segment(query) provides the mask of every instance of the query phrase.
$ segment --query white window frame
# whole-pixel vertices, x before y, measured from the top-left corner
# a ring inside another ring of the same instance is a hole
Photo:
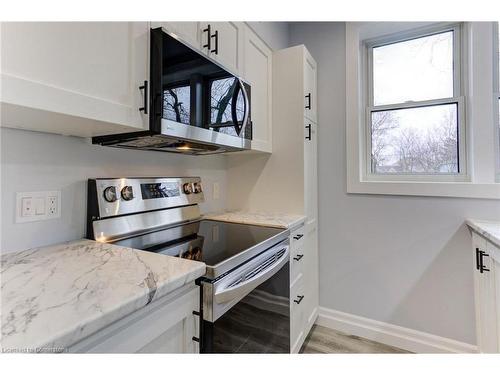
[[[444,181],[449,182],[469,180],[466,146],[466,123],[464,91],[462,81],[463,74],[462,67],[464,65],[462,53],[463,48],[462,35],[462,25],[456,24],[439,24],[410,31],[363,41],[365,52],[366,87],[365,140],[365,158],[363,168],[365,180],[370,181]],[[372,158],[371,151],[372,147],[371,122],[372,113],[380,111],[417,108],[445,104],[457,104],[457,128],[458,148],[457,158],[459,169],[458,173],[373,173],[372,168]],[[453,32],[453,96],[449,98],[443,98],[428,100],[386,104],[374,106],[373,69],[373,48],[399,43],[447,32]]]
[[[457,197],[491,199],[500,199],[500,184],[495,181],[496,160],[495,155],[495,137],[493,99],[492,91],[493,37],[492,32],[493,22],[462,22],[462,53],[463,59],[461,88],[464,96],[466,125],[465,143],[468,180],[464,181],[426,180],[367,180],[366,169],[366,110],[367,106],[366,97],[367,73],[365,68],[367,57],[364,41],[379,38],[385,35],[412,33],[416,30],[444,25],[428,22],[347,22],[345,30],[346,125],[346,155],[347,193],[364,194]]]
[[[500,183],[500,122],[499,124],[500,112],[499,104],[500,96],[500,89],[499,78],[500,74],[499,53],[499,34],[500,22],[496,22],[493,27],[493,57],[494,55],[493,64],[493,97],[495,136],[496,141],[495,144],[496,168],[496,181]]]

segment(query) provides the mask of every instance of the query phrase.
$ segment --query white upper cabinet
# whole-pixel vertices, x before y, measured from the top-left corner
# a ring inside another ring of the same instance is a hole
[[[317,66],[315,61],[306,49],[304,56],[304,113],[307,118],[314,122],[317,122],[317,89],[316,84],[317,70]]]
[[[201,32],[200,36],[201,44],[201,50],[209,56],[218,62],[223,66],[234,73],[241,74],[242,67],[241,66],[243,59],[242,59],[244,24],[240,22],[201,22],[200,25]]]
[[[251,111],[253,130],[252,149],[267,152],[272,152],[272,51],[248,26],[245,33],[244,54],[244,78],[251,84]]]
[[[148,117],[138,109],[144,105],[144,90],[139,89],[148,79],[149,24],[145,22],[24,22],[20,23],[3,23],[1,32],[2,126],[20,128],[86,137],[148,128]]]
[[[196,49],[201,50],[200,39],[200,22],[151,22],[151,28],[163,27],[168,31],[176,35],[185,42],[186,42]]]

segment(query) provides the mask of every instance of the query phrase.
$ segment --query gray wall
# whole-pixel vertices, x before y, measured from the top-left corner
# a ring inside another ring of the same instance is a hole
[[[289,23],[285,22],[247,22],[250,26],[262,39],[266,41],[269,46],[273,49],[281,49],[285,48],[289,46]]]
[[[201,206],[203,212],[224,209],[226,205],[225,196],[226,186],[226,156],[183,156],[147,151],[123,150],[91,145],[87,139],[2,128],[0,132],[1,142],[0,166],[1,172],[1,214],[0,251],[5,252],[52,244],[63,241],[81,238],[85,232],[86,198],[86,180],[91,177],[156,176],[201,176],[205,189],[206,203]],[[15,192],[37,191],[44,190],[62,190],[62,218],[38,222],[15,224]],[[288,46],[288,25],[283,23],[254,22],[251,27],[273,48],[283,48]],[[220,183],[220,200],[212,200],[212,189],[214,181]]]
[[[472,256],[469,233],[464,224],[464,218],[500,219],[500,202],[491,200],[420,197],[360,195],[346,193],[345,127],[345,29],[343,23],[291,23],[290,28],[290,45],[305,44],[318,63],[318,93],[319,123],[318,127],[319,183],[320,306],[475,344],[475,333],[473,303]]]
[[[200,176],[204,184],[206,200],[202,207],[205,212],[225,208],[226,173],[224,156],[217,155],[202,157],[170,154],[146,151],[116,149],[89,144],[88,140],[81,138],[2,128],[1,132],[2,234],[1,248],[4,252],[51,244],[83,237],[85,233],[86,203],[86,179],[94,177],[156,176]],[[62,190],[62,218],[38,222],[15,224],[15,200],[16,192],[45,190]],[[213,200],[212,188],[215,181],[220,184],[220,200]]]

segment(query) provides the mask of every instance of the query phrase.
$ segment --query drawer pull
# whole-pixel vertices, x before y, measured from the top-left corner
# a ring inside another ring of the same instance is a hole
[[[192,340],[199,343],[200,341],[200,339],[194,336],[193,335]]]
[[[192,311],[192,314],[196,316],[200,316],[200,312],[196,311]]]
[[[296,297],[298,298],[293,301],[297,304],[300,304],[302,301],[304,297],[304,295],[299,295]]]
[[[305,255],[301,254],[297,254],[297,256],[293,258],[295,261],[300,261],[303,257]]]
[[[299,234],[293,237],[295,240],[298,240],[302,238],[303,236],[303,234]]]

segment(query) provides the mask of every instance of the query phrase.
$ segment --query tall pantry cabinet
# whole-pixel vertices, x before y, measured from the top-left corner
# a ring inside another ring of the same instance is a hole
[[[318,269],[318,247],[317,156],[317,97],[316,84],[317,70],[315,61],[303,44],[275,52],[273,56],[273,131],[276,135],[273,139],[273,151],[287,154],[283,159],[287,165],[282,165],[294,178],[284,186],[299,192],[297,196],[287,198],[297,201],[299,207],[298,212],[302,212],[307,217],[304,226],[292,232],[291,239],[292,257],[290,261],[291,273],[290,288],[291,310],[291,352],[298,352],[317,317],[319,300]]]

